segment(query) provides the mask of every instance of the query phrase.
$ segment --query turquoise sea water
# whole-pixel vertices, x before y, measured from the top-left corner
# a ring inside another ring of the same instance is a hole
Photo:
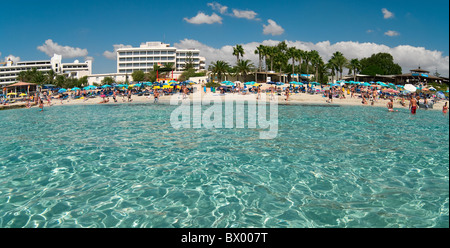
[[[449,227],[449,117],[438,111],[420,111],[413,117],[405,110],[390,114],[386,109],[369,107],[279,106],[279,129],[277,139],[259,140],[259,129],[173,129],[170,124],[170,113],[176,106],[143,104],[50,107],[40,114],[36,108],[0,111],[0,227],[245,227]]]

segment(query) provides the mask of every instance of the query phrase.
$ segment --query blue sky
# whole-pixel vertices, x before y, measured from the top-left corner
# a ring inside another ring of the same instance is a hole
[[[364,57],[372,52],[389,50],[396,54],[405,72],[406,68],[419,66],[438,69],[440,73],[448,76],[449,34],[449,0],[410,1],[382,0],[352,1],[300,0],[256,1],[252,0],[242,1],[191,1],[97,0],[58,1],[48,0],[26,0],[22,1],[2,1],[0,12],[0,61],[11,55],[22,60],[48,59],[50,54],[55,51],[62,51],[64,60],[71,61],[77,59],[82,61],[87,57],[94,58],[93,69],[94,73],[116,72],[116,61],[105,56],[105,51],[114,52],[114,45],[126,45],[137,46],[146,41],[163,41],[179,47],[197,45],[204,49],[207,62],[221,58],[216,56],[222,51],[225,60],[231,60],[232,56],[226,55],[227,47],[238,44],[247,44],[249,59],[254,59],[251,49],[254,43],[287,40],[292,46],[297,45],[319,50],[325,61],[334,50],[343,49],[345,57]],[[432,60],[410,61],[416,60],[422,56],[432,56]],[[351,52],[366,49],[358,53]],[[268,29],[264,33],[264,25]]]

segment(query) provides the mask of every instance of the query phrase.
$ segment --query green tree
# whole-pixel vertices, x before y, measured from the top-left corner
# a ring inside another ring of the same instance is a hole
[[[111,77],[106,77],[101,81],[102,85],[111,85],[116,82],[115,81],[112,77]]]
[[[145,75],[145,73],[144,72],[140,70],[137,70],[133,72],[131,76],[132,76],[134,82],[135,81],[144,81]]]
[[[237,57],[237,64],[239,63],[241,55],[243,58],[243,56],[245,53],[245,52],[242,46],[238,44],[234,47],[233,48],[233,55]]]
[[[347,66],[348,61],[347,60],[341,52],[337,51],[338,52],[333,53],[332,58],[337,68],[340,75],[339,79],[341,80],[342,78],[343,68]]]
[[[361,64],[359,60],[357,59],[351,59],[347,66],[349,70],[349,73],[353,73],[353,80],[356,81],[356,74],[358,74],[361,70]]]
[[[237,65],[236,68],[236,72],[238,76],[241,75],[242,75],[244,79],[244,81],[248,73],[254,70],[254,66],[251,62],[250,60],[240,60]],[[239,76],[238,79],[239,81]]]
[[[264,55],[264,47],[263,45],[259,45],[254,52],[256,54],[258,54],[258,58],[259,58],[258,62],[258,66],[260,73],[262,70],[262,59]]]
[[[402,73],[402,69],[398,64],[394,63],[394,59],[392,55],[388,53],[379,53],[371,55],[369,58],[364,58],[360,60],[361,68],[361,74],[371,75],[375,76],[376,74],[383,75],[393,75]]]
[[[220,82],[221,80],[222,82],[222,76],[228,72],[230,67],[228,63],[224,61],[219,60],[215,62],[213,62],[210,66],[210,70],[215,76],[216,74]]]

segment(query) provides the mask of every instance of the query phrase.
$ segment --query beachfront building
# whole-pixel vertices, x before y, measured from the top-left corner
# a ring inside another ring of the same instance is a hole
[[[64,75],[67,77],[76,78],[78,79],[85,76],[91,75],[92,71],[92,60],[87,60],[84,62],[80,62],[76,60],[70,63],[62,63],[62,55],[55,54],[50,60],[26,61],[20,61],[16,63],[9,58],[7,58],[7,61],[0,63],[0,87],[11,84],[17,82],[17,78],[20,72],[24,71],[31,70],[35,67],[38,71],[47,72],[52,70],[58,75]]]
[[[117,73],[124,74],[124,73],[131,74],[135,71],[140,70],[146,72],[152,71],[155,65],[162,67],[170,63],[173,65],[174,73],[174,77],[177,78],[175,75],[179,76],[184,69],[187,63],[192,63],[194,69],[198,71],[205,70],[206,65],[205,62],[205,58],[200,56],[200,51],[197,49],[178,49],[162,42],[148,42],[140,44],[140,47],[124,48],[117,49]]]

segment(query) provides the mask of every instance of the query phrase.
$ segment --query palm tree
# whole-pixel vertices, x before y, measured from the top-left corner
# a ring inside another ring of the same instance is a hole
[[[236,72],[238,77],[240,73],[242,75],[245,81],[245,78],[249,72],[253,71],[254,67],[250,60],[240,60],[236,67]]]
[[[262,59],[264,55],[264,47],[263,45],[259,45],[254,52],[254,53],[259,55],[259,63],[258,65],[259,71],[262,71]]]
[[[235,45],[237,46],[233,47],[233,55],[237,57],[237,64],[238,64],[240,60],[240,56],[242,56],[242,58],[245,53],[243,47],[240,45]]]
[[[312,65],[315,69],[315,78],[317,82],[318,80],[318,73],[320,64],[323,63],[322,59],[319,54],[318,51],[314,50],[312,50],[309,55],[310,55],[309,59],[310,59]]]
[[[294,75],[295,71],[295,62],[298,51],[299,50],[295,47],[289,47],[287,53],[292,60],[292,72]]]
[[[342,78],[343,68],[347,65],[348,61],[347,60],[343,55],[341,52],[337,51],[338,52],[333,53],[332,58],[340,73],[340,81]]]
[[[301,68],[303,60],[302,62],[302,60],[305,55],[305,51],[304,51],[300,49],[298,49],[295,54],[295,57],[298,62],[299,60],[299,71],[300,75],[302,73]]]
[[[305,51],[305,54],[304,52],[303,56],[306,66],[306,74],[309,74],[309,63],[311,59],[311,56],[310,51]]]
[[[349,72],[353,72],[353,80],[356,81],[356,74],[360,72],[362,67],[360,61],[357,59],[351,59],[347,66],[347,67],[349,70]]]
[[[217,75],[219,80],[222,81],[222,75],[228,72],[229,68],[229,64],[228,63],[224,61],[219,60],[217,61],[212,63],[210,67],[211,72],[215,75]]]
[[[53,70],[52,68],[49,72],[48,70],[46,77],[47,75],[47,83],[49,84],[53,84],[56,76],[56,74]]]
[[[334,76],[336,75],[337,67],[333,59],[330,59],[326,65],[326,68],[331,70],[332,82],[334,82]]]

